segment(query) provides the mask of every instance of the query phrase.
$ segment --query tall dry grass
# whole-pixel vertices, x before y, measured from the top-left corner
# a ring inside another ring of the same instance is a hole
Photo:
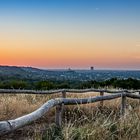
[[[55,117],[55,109],[50,110],[47,114],[37,121],[28,126],[25,127],[18,130],[14,133],[3,137],[2,139],[33,139],[39,140],[43,139],[50,140],[104,140],[119,140],[117,139],[127,140],[131,139],[138,140],[140,139],[140,120],[139,101],[137,100],[127,99],[127,108],[126,113],[124,117],[120,117],[120,99],[114,99],[116,100],[106,101],[105,100],[103,108],[100,108],[100,103],[87,104],[83,105],[69,106],[65,106],[63,118],[63,124],[62,128],[57,128],[54,123]],[[13,119],[26,114],[30,113],[38,108],[47,101],[53,98],[61,97],[61,94],[57,95],[58,94],[50,95],[26,95],[28,94],[8,95],[0,95],[0,120]],[[82,98],[96,96],[100,94],[96,93],[86,93],[84,94],[67,94],[67,98]]]

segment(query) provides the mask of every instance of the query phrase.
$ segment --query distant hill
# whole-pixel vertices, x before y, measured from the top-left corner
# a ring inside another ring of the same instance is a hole
[[[13,79],[19,80],[17,79],[24,80],[38,81],[45,80],[64,81],[64,80],[75,81],[79,81],[100,80],[107,80],[115,77],[117,78],[124,79],[129,78],[140,79],[140,71],[127,71],[103,70],[73,70],[69,69],[65,70],[46,70],[30,67],[26,67],[8,66],[0,66],[0,80],[9,80]]]
[[[27,79],[29,78],[30,80],[30,78],[33,79],[31,78],[36,79],[38,77],[40,77],[40,75],[44,74],[48,71],[44,70],[42,70],[35,68],[29,67],[25,67],[9,66],[0,66],[0,77],[11,78]]]

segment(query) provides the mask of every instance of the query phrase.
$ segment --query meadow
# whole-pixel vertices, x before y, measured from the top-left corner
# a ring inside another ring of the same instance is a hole
[[[24,139],[43,140],[41,139],[48,140],[100,140],[115,140],[119,139],[126,140],[132,139],[137,140],[140,138],[140,115],[139,100],[127,99],[127,107],[125,115],[120,117],[120,98],[108,101],[104,101],[104,105],[101,109],[99,102],[95,103],[80,105],[73,105],[65,106],[64,110],[62,127],[60,128],[55,125],[55,108],[52,109],[45,115],[40,119],[29,125],[19,129],[15,132],[4,136],[0,138],[1,139]],[[35,110],[50,99],[55,98],[61,97],[61,94],[45,95],[38,95],[16,94],[0,94],[0,120],[7,120],[16,118],[29,113]],[[98,93],[94,93],[89,93],[75,94],[71,93],[67,94],[67,98],[79,98],[92,97],[100,94]]]

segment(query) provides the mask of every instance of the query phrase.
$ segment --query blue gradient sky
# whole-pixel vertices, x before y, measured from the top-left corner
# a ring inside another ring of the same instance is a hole
[[[140,20],[140,0],[0,0],[0,63],[4,65],[17,65],[32,66],[44,68],[65,68],[69,67],[76,68],[87,68],[92,65],[100,69],[140,69]]]

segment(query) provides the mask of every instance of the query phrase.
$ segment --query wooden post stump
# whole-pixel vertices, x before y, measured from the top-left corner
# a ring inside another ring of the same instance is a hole
[[[139,110],[140,112],[140,99],[138,99]],[[138,95],[140,95],[140,91],[139,90]]]
[[[140,104],[140,98],[139,100],[139,106]],[[140,96],[140,92],[139,90],[139,94]]]
[[[103,101],[100,101],[100,108],[104,107],[103,106]],[[100,96],[104,96],[104,92],[101,91],[100,94]]]
[[[120,112],[121,116],[124,116],[126,107],[126,95],[122,93],[121,96],[121,111]]]
[[[57,126],[60,127],[61,127],[62,123],[62,103],[61,105],[57,105],[56,108],[56,112],[55,121]]]
[[[62,91],[62,98],[66,98],[66,91]],[[62,104],[62,111],[64,111],[64,104]]]
[[[66,98],[66,91],[62,91],[62,98]]]
[[[62,116],[64,119],[65,115],[65,107],[63,103],[62,105]],[[66,91],[62,91],[62,98],[66,98]]]

